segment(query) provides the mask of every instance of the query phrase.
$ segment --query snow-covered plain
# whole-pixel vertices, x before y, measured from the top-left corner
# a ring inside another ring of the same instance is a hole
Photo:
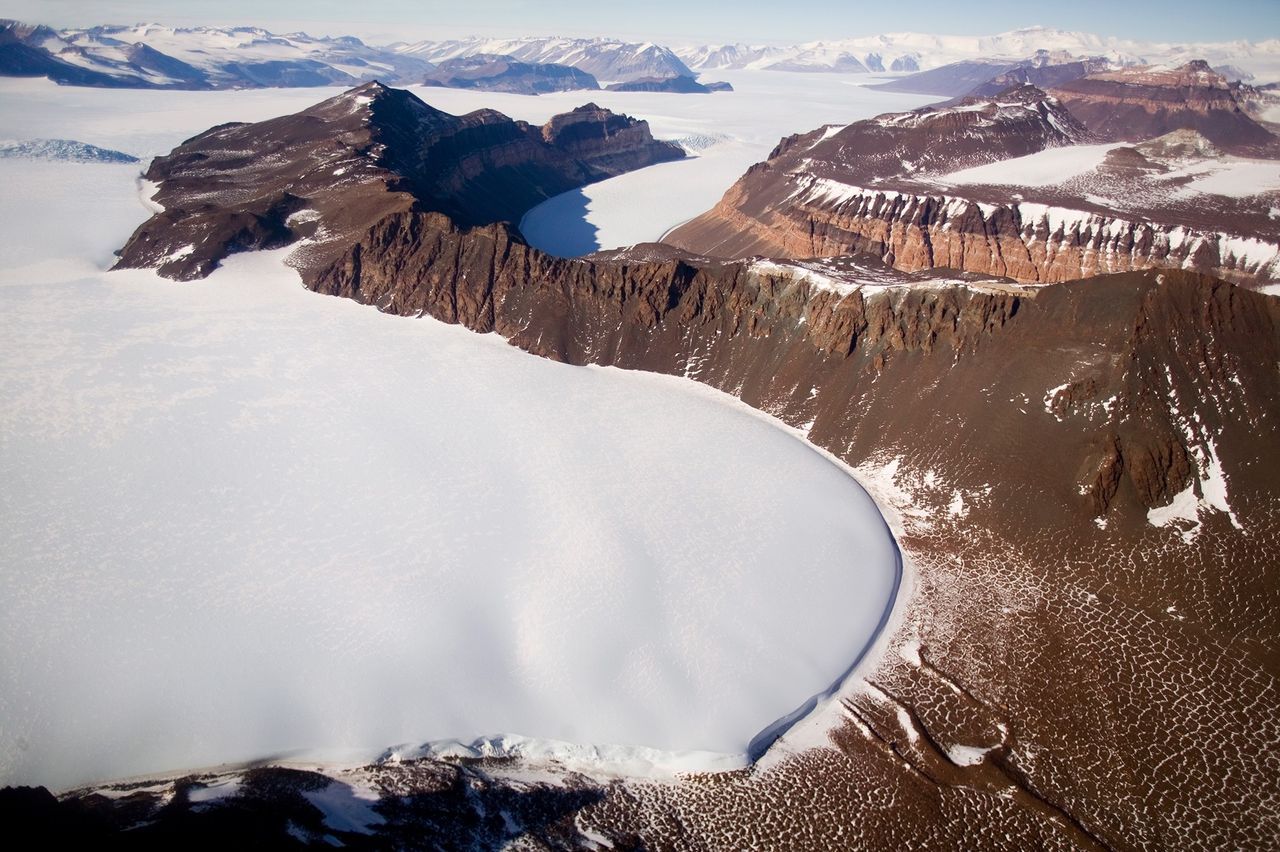
[[[1037,187],[1056,185],[1091,172],[1102,165],[1108,152],[1125,143],[1109,143],[1049,148],[1030,155],[973,167],[932,178],[936,182],[945,186],[976,185],[980,184]],[[1176,196],[1187,197],[1205,194],[1242,198],[1280,191],[1280,162],[1219,154],[1213,157],[1191,157],[1164,174],[1152,175],[1149,179],[1155,187],[1167,181]]]
[[[453,326],[392,316],[305,291],[278,252],[236,256],[205,282],[173,283],[146,272],[102,272],[132,228],[147,216],[136,181],[137,166],[6,161],[0,165],[0,620],[0,782],[67,786],[102,778],[306,751],[311,758],[375,752],[398,743],[510,733],[574,743],[656,747],[684,766],[740,761],[753,737],[843,676],[871,641],[894,599],[898,554],[876,506],[844,470],[762,415],[687,380],[554,364]],[[0,80],[0,113],[15,138],[71,138],[147,156],[215,123],[287,113],[326,96],[327,91],[161,92],[92,91]],[[664,118],[672,135],[716,124]],[[559,105],[523,99],[548,115]]]
[[[1108,143],[1092,145],[1077,145],[1045,149],[1030,155],[986,164],[957,171],[935,178],[939,183],[947,185],[986,184],[1036,187],[1056,185],[1076,176],[1092,171],[1102,164],[1107,153],[1123,143]]]

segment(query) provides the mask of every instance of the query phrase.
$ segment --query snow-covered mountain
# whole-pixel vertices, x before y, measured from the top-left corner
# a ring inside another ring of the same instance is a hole
[[[540,37],[505,39],[472,38],[444,41],[425,41],[394,46],[398,55],[439,63],[453,58],[482,54],[505,55],[528,63],[549,63],[576,67],[605,82],[623,82],[652,77],[664,78],[696,75],[671,49],[651,42],[636,43],[604,38],[578,38]]]
[[[1229,63],[1263,80],[1280,79],[1280,40],[1191,43],[1148,42],[1042,27],[1030,27],[988,36],[958,36],[905,32],[812,42],[786,47],[768,47],[737,44],[689,46],[675,51],[694,70],[745,68],[820,72],[843,71],[913,71],[934,68],[964,60],[981,59],[1023,59],[1041,51],[1078,56],[1103,57],[1116,66],[1153,63],[1179,65],[1194,59],[1204,59],[1214,64]]]
[[[736,69],[765,64],[788,55],[790,49],[782,47],[740,44],[725,44],[677,48],[675,52],[689,68],[699,70]]]
[[[60,30],[0,19],[0,76],[44,76],[63,84],[112,87],[202,89],[277,86],[353,85],[374,79],[387,83],[420,83],[436,62],[484,54],[507,56],[526,63],[568,65],[588,73],[604,83],[692,76],[701,71],[743,69],[814,72],[873,73],[913,72],[965,61],[1022,61],[1041,53],[1070,58],[1102,58],[1114,67],[1141,64],[1177,66],[1202,58],[1215,66],[1231,66],[1230,74],[1264,83],[1280,79],[1280,39],[1202,43],[1160,43],[1116,38],[1035,26],[989,36],[955,36],[905,32],[818,41],[784,47],[735,43],[671,48],[651,42],[632,42],[605,38],[526,37],[507,39],[471,38],[371,46],[351,36],[315,37],[302,33],[276,34],[257,27],[172,27],[150,24]]]
[[[371,47],[353,37],[319,38],[300,33],[280,35],[255,27],[219,28],[210,27],[176,28],[151,24],[128,26],[101,26],[57,31],[47,27],[0,20],[0,73],[16,76],[46,76],[60,83],[111,87],[205,89],[240,88],[274,86],[350,85],[373,79],[416,82],[432,67],[421,59],[385,48]]]

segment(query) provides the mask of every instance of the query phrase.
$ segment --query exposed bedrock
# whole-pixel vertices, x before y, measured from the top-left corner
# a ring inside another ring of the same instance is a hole
[[[1274,483],[1280,467],[1280,301],[1191,271],[1126,273],[1023,291],[999,283],[905,276],[869,267],[862,287],[831,288],[796,266],[675,257],[656,249],[592,261],[549,258],[503,225],[461,230],[438,215],[405,213],[385,218],[330,266],[305,273],[308,287],[406,315],[428,315],[500,335],[543,357],[684,375],[721,389],[806,431],[810,440],[857,467],[902,519],[901,545],[918,572],[895,644],[825,714],[835,751],[769,759],[768,768],[665,785],[617,787],[582,819],[607,831],[693,849],[699,837],[730,849],[786,841],[790,848],[829,848],[851,830],[873,847],[970,843],[976,825],[1048,847],[1153,849],[1178,842],[1257,846],[1276,820],[1272,751],[1255,745],[1279,742],[1275,535],[1280,514]],[[761,816],[761,802],[792,800],[801,790],[803,803]],[[1160,527],[1151,519],[1173,504],[1191,508]]]

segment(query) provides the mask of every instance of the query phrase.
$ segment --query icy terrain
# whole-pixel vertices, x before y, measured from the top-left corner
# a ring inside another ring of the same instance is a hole
[[[950,35],[915,32],[901,32],[872,35],[833,38],[783,47],[754,45],[704,45],[676,47],[675,53],[696,71],[706,72],[737,68],[766,69],[778,66],[815,72],[828,72],[837,67],[859,66],[876,72],[878,64],[888,71],[894,61],[910,60],[924,70],[959,61],[978,59],[1026,59],[1040,50],[1076,56],[1102,56],[1119,65],[1148,63],[1175,66],[1199,58],[1216,65],[1229,63],[1255,76],[1258,83],[1280,79],[1280,40],[1273,38],[1250,41],[1168,43],[1106,36],[1088,32],[1033,26],[990,35]]]
[[[113,251],[148,213],[135,166],[9,160],[0,171],[0,542],[0,781],[65,787],[94,779],[305,751],[324,757],[444,738],[514,733],[543,739],[742,755],[753,737],[843,675],[874,636],[894,593],[898,556],[877,508],[846,472],[766,418],[686,380],[554,364],[453,326],[398,317],[305,291],[277,253],[237,256],[204,282],[178,284],[146,272],[104,273]],[[212,124],[291,112],[328,94],[324,90],[172,93],[62,89],[40,81],[2,81],[0,108],[16,138],[73,138],[146,157]],[[665,134],[715,130],[715,117],[691,118],[662,118]],[[470,94],[467,106],[509,107],[504,98]],[[643,116],[644,95],[610,100]],[[550,97],[524,100],[550,112],[561,107]],[[438,105],[461,112],[461,92]]]

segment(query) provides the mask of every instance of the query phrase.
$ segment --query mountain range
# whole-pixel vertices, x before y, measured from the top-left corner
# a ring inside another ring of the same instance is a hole
[[[427,79],[436,64],[487,55],[530,65],[570,67],[591,75],[602,84],[696,77],[704,71],[747,69],[821,73],[908,73],[933,69],[959,62],[1004,63],[1007,71],[1040,55],[1052,56],[1054,65],[1087,59],[1115,68],[1141,64],[1179,65],[1198,58],[1244,79],[1280,80],[1280,40],[1179,44],[1134,41],[1045,28],[1029,28],[988,36],[945,36],[899,33],[780,46],[732,44],[677,47],[604,38],[527,37],[508,39],[472,38],[372,46],[350,36],[316,38],[303,33],[275,34],[259,28],[171,27],[149,24],[56,30],[46,26],[0,20],[0,75],[47,77],[61,84],[109,87],[207,89],[277,86],[349,86],[375,79],[392,84],[415,84]],[[565,84],[561,71],[556,82],[538,84],[554,89]]]

